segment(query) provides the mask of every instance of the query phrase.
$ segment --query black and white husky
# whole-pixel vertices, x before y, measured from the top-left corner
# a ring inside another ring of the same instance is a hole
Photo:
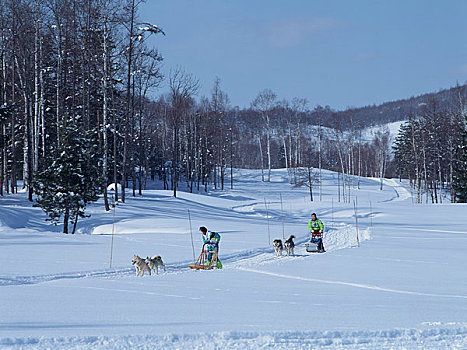
[[[280,239],[276,239],[273,242],[273,246],[277,257],[282,255],[283,247],[282,241]]]
[[[284,242],[284,245],[286,250],[287,256],[294,255],[294,249],[295,245],[293,241],[293,240],[295,237],[296,236],[292,235]]]

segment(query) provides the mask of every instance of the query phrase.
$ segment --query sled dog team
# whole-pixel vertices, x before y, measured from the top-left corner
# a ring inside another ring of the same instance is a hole
[[[282,244],[282,240],[278,239],[273,240],[273,245],[276,256],[282,256],[283,249],[285,248],[287,256],[294,255],[294,250],[295,244],[293,240],[296,236],[292,235]]]
[[[134,265],[136,270],[136,276],[140,276],[138,275],[144,276],[144,271],[147,270],[149,274],[150,275],[151,275],[151,271],[154,272],[155,270],[155,275],[157,275],[159,266],[163,267],[164,271],[166,271],[166,269],[161,257],[159,256],[153,256],[152,258],[146,257],[146,259],[144,259],[138,256],[139,255],[134,255],[132,261],[132,265]]]
[[[211,260],[215,257],[216,268],[222,269],[222,264],[220,260],[215,254],[217,252],[220,239],[219,233],[215,232],[208,231],[206,227],[202,226],[198,229],[202,235],[204,246],[205,251],[207,259],[205,263],[209,266],[211,265]],[[163,267],[165,272],[166,269],[161,257],[159,256],[154,256],[151,258],[147,257],[144,259],[138,256],[139,255],[134,255],[132,261],[132,265],[134,265],[136,270],[136,276],[144,276],[144,272],[147,270],[150,276],[153,271],[157,276],[159,266]]]
[[[321,220],[319,220],[314,212],[308,226],[309,230],[311,234],[311,238],[309,242],[306,246],[308,252],[317,252],[321,253],[325,252],[323,241],[324,226]],[[146,269],[151,276],[151,271],[157,275],[159,266],[166,270],[165,266],[160,256],[147,257],[144,259],[135,254],[132,259],[132,263],[135,267],[136,271],[136,276],[143,276]],[[202,235],[204,244],[209,243],[208,248],[208,260],[209,264],[214,252],[214,248],[218,248],[218,244],[220,240],[220,235],[215,232],[208,231],[203,225],[199,230]],[[281,239],[276,239],[273,241],[273,245],[276,256],[282,256],[283,249],[285,248],[287,256],[294,255],[295,244],[293,240],[295,236],[291,235],[283,244]],[[316,250],[309,250],[309,243],[316,245]],[[222,265],[218,259],[217,268],[222,268]]]
[[[317,214],[313,213],[308,225],[311,236],[309,243],[305,244],[307,252],[313,252],[324,253],[325,251],[324,247],[323,240],[324,225],[321,220],[317,218]],[[294,249],[295,245],[293,239],[296,237],[292,234],[283,244],[281,239],[276,239],[273,241],[273,245],[276,256],[281,256],[284,248],[286,249],[287,256],[294,255]]]

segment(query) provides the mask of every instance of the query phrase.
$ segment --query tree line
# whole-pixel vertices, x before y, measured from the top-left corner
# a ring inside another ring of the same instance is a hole
[[[83,217],[85,205],[103,195],[105,209],[110,210],[110,200],[107,189],[109,183],[120,183],[111,199],[125,202],[126,188],[131,188],[133,196],[143,191],[149,178],[159,177],[166,189],[171,189],[176,197],[178,185],[183,182],[191,190],[207,189],[210,183],[219,188],[225,187],[227,162],[233,163],[235,129],[226,124],[228,97],[221,89],[219,80],[215,81],[211,98],[194,99],[199,87],[199,81],[181,68],[171,71],[168,77],[163,76],[161,69],[162,54],[147,45],[147,38],[152,35],[165,35],[164,30],[155,24],[140,22],[139,15],[140,0],[5,0],[0,3],[0,194],[17,193],[19,184],[28,191],[28,198],[46,211],[51,221],[64,221],[64,233],[75,232],[77,219]],[[149,97],[165,78],[170,89],[155,100]]]
[[[465,201],[465,188],[467,184],[465,180],[465,165],[462,165],[463,149],[465,149],[465,140],[462,136],[466,133],[465,109],[461,97],[458,108],[448,110],[440,108],[436,100],[431,101],[417,118],[413,115],[408,115],[408,121],[401,126],[394,147],[394,161],[396,170],[400,178],[408,178],[410,185],[413,190],[416,203],[422,203],[424,194],[426,203],[443,203],[443,194],[448,193],[450,202]],[[461,194],[464,190],[463,199]]]
[[[157,180],[176,197],[179,188],[193,192],[234,186],[234,167],[262,169],[263,181],[270,181],[272,168],[287,168],[289,182],[298,186],[308,185],[312,201],[315,187],[321,199],[321,173],[323,169],[337,171],[338,201],[350,201],[351,188],[359,188],[361,176],[383,177],[395,175],[396,167],[391,160],[389,131],[381,129],[368,140],[363,137],[365,123],[352,113],[343,115],[326,107],[318,106],[312,109],[306,99],[281,100],[269,89],[261,90],[248,108],[232,108],[218,78],[214,81],[210,97],[198,96],[200,84],[198,79],[182,68],[173,69],[165,77],[161,70],[162,54],[148,45],[148,37],[167,35],[157,24],[140,22],[139,16],[140,0],[4,0],[0,4],[0,195],[17,192],[20,185],[28,192],[28,198],[44,209],[52,221],[64,223],[64,233],[75,232],[78,219],[85,216],[85,206],[102,195],[105,210],[110,210],[111,200],[125,202],[127,193],[142,195],[149,181]],[[434,178],[432,172],[420,164],[416,171],[398,170],[401,176],[411,176],[426,187]],[[438,181],[454,178],[456,174],[443,171]],[[119,183],[112,195],[107,194],[109,183]],[[154,97],[164,79],[168,88]],[[423,160],[417,152],[417,162]]]

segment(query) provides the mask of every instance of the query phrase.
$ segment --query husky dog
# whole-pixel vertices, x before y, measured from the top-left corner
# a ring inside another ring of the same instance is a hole
[[[295,245],[293,241],[293,240],[295,237],[296,236],[292,235],[284,242],[284,245],[286,250],[287,256],[294,255],[294,249]]]
[[[283,248],[282,241],[280,239],[276,239],[273,242],[273,246],[277,257],[282,255]]]
[[[145,261],[146,263],[150,268],[157,276],[158,272],[158,267],[160,266],[164,268],[164,271],[166,271],[166,269],[161,257],[159,256],[153,256],[152,258],[146,257]]]
[[[132,265],[134,265],[136,270],[136,276],[139,276],[141,272],[141,276],[144,276],[144,270],[147,270],[151,276],[151,270],[147,263],[146,263],[144,259],[140,258],[138,255],[134,255],[132,261]]]

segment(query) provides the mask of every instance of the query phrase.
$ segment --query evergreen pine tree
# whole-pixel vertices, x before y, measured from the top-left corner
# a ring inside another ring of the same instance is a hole
[[[97,149],[96,131],[82,132],[79,127],[77,121],[68,118],[66,125],[61,128],[61,143],[55,155],[47,159],[43,170],[37,174],[34,184],[34,191],[37,196],[35,206],[41,207],[49,216],[48,220],[53,221],[56,225],[60,222],[62,215],[64,224],[63,233],[69,233],[68,225],[72,222],[73,226],[72,234],[75,232],[78,217],[86,217],[85,208],[88,203],[97,200],[102,181],[99,175],[99,153]]]
[[[411,145],[410,141],[412,137],[412,133],[410,125],[408,121],[400,126],[399,132],[394,142],[393,149],[394,159],[394,163],[398,172],[400,177],[407,176],[411,176],[414,162],[413,157],[413,153],[411,150]]]
[[[453,177],[453,183],[452,185],[455,192],[456,202],[461,203],[467,203],[467,116],[465,116],[464,131],[463,129],[461,143],[458,150],[458,159],[455,165]]]

